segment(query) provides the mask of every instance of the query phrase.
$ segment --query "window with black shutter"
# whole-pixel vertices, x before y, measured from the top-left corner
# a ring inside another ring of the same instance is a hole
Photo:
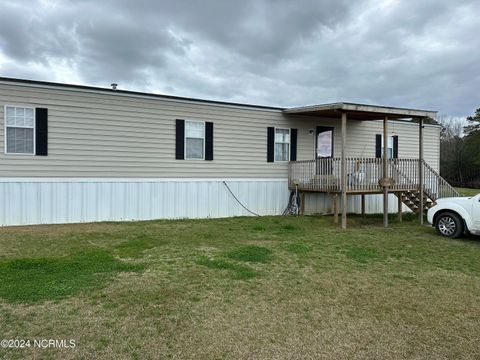
[[[177,160],[184,160],[185,158],[184,154],[185,150],[185,121],[181,119],[177,119],[176,122],[176,138],[175,145],[176,147],[175,156]]]
[[[297,133],[298,133],[297,129],[293,128],[291,129],[290,130],[290,161],[296,161],[297,159]]]
[[[268,127],[267,130],[267,162],[274,162],[275,142],[275,128],[273,127]]]
[[[178,119],[176,122],[176,159],[185,160],[205,160],[212,161],[214,154],[214,146],[213,131],[214,127],[212,122],[208,122],[191,120],[186,120]]]
[[[387,140],[387,155],[388,159],[397,158],[398,158],[398,136],[394,135],[396,136],[389,136]],[[382,157],[384,152],[383,145],[383,135],[381,134],[376,134],[376,148],[375,150],[376,154],[376,158],[380,158]]]
[[[291,128],[283,128],[267,127],[267,162],[281,162],[296,161],[297,155],[297,136],[298,132],[297,129]]]
[[[5,154],[12,154],[37,155],[44,156],[48,155],[48,109],[44,108],[25,107],[17,106],[12,106],[6,105],[4,119],[5,127]]]
[[[36,117],[35,121],[36,125],[36,142],[35,146],[36,150],[36,156],[48,156],[48,109],[44,108],[36,108]]]

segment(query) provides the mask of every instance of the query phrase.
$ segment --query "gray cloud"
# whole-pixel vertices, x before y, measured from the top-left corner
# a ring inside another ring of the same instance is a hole
[[[466,116],[480,105],[478,90],[480,84],[480,24],[476,18],[480,11],[480,3],[474,0],[450,1],[446,0],[402,1],[395,0],[350,2],[346,1],[306,0],[294,2],[287,0],[257,0],[233,1],[217,0],[193,1],[104,0],[62,1],[39,0],[35,1],[6,1],[0,14],[0,75],[54,81],[71,82],[105,86],[114,81],[119,83],[121,88],[168,93],[176,95],[285,106],[301,105],[334,101],[351,101],[435,109],[452,116]]]

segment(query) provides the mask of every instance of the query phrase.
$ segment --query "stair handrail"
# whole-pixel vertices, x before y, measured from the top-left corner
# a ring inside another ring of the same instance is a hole
[[[459,192],[454,188],[434,169],[424,160],[422,158],[422,162],[424,173],[429,172],[438,182],[438,189],[437,196],[431,192],[426,194],[434,201],[439,198],[448,197],[456,197],[461,196]],[[427,190],[424,183],[424,191],[428,191]],[[423,179],[427,179],[426,173]]]
[[[423,184],[424,194],[428,196],[433,201],[443,197],[451,197],[460,196],[460,194],[434,169],[422,158]],[[396,161],[391,162],[391,169],[396,172],[397,175],[409,183],[418,187],[419,183],[418,179],[413,179],[405,174],[399,166],[401,161],[406,159],[400,159],[399,163],[395,162]],[[418,164],[418,159],[413,159]],[[418,178],[418,173],[414,175]]]

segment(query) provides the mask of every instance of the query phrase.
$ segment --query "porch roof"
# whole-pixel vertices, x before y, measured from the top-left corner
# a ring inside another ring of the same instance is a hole
[[[324,104],[290,108],[282,110],[285,114],[315,116],[318,116],[332,118],[341,118],[341,113],[346,113],[349,120],[379,120],[387,118],[392,119],[404,119],[420,117],[423,118],[427,117],[434,118],[438,112],[434,111],[394,107],[360,104],[344,102],[337,102],[339,103]]]

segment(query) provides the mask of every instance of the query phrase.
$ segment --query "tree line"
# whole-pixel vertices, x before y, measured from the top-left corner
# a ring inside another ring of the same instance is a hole
[[[478,108],[473,116],[468,116],[466,125],[456,120],[439,119],[440,124],[442,125],[440,151],[440,173],[448,182],[454,186],[463,187],[480,188],[480,108]]]

